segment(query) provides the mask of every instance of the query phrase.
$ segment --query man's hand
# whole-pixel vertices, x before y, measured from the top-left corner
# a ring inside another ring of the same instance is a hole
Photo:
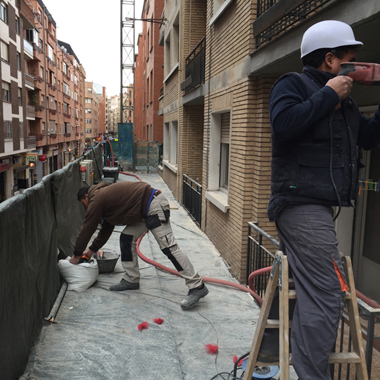
[[[77,265],[79,263],[81,256],[72,256],[70,260],[69,259],[70,263]]]
[[[332,88],[338,95],[340,99],[341,100],[345,99],[350,93],[353,85],[353,79],[347,76],[338,76],[334,78],[329,80],[326,84],[326,86],[328,86]]]
[[[91,259],[94,253],[94,252],[88,249],[84,251],[81,256],[74,256],[74,254],[69,261],[73,264],[76,265],[78,264],[82,256],[85,255],[90,259]]]

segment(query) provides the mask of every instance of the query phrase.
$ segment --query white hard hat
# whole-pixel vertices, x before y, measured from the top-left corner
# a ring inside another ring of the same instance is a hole
[[[355,46],[359,47],[363,45],[361,41],[356,41],[352,28],[347,24],[343,22],[334,20],[327,20],[315,24],[306,30],[303,36],[301,44],[301,58],[314,51],[323,48],[335,48],[343,46]]]

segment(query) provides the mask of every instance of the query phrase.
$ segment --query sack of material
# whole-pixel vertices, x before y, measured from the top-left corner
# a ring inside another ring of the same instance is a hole
[[[86,290],[96,282],[99,273],[98,264],[96,260],[91,260],[87,263],[83,263],[75,265],[69,262],[70,258],[69,256],[64,260],[59,260],[58,264],[59,270],[62,276],[68,284],[67,290],[82,291]]]

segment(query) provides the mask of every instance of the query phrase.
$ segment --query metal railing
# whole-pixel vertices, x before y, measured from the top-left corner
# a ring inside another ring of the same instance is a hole
[[[186,79],[181,85],[181,89],[187,92],[204,83],[205,81],[205,43],[206,39],[204,37],[193,50],[186,59]]]
[[[202,186],[198,183],[186,175],[183,175],[183,205],[184,207],[194,219],[199,226],[201,225],[202,207]]]
[[[330,2],[332,0],[257,0],[257,18],[253,24],[253,30],[256,41],[256,48],[260,47],[282,33],[288,28],[301,21],[320,8],[326,3]]]
[[[255,224],[249,221],[248,227],[247,262],[247,275],[246,282],[248,285],[248,277],[252,272],[272,265],[275,253],[279,246],[279,242]],[[375,335],[375,325],[380,317],[380,306],[368,298],[357,290],[358,306],[363,339],[364,339],[365,352],[368,376],[371,380],[371,374],[374,358],[373,353],[373,349],[380,350],[380,336]],[[336,352],[350,352],[352,346],[350,330],[347,326],[346,332],[344,327],[348,325],[349,317],[344,312],[341,321],[335,349]],[[332,368],[334,372],[333,379],[355,379],[354,371],[350,371],[350,364],[340,364]],[[264,297],[270,273],[265,273],[257,276],[253,279],[253,283],[260,298]],[[375,375],[372,380],[379,379]]]

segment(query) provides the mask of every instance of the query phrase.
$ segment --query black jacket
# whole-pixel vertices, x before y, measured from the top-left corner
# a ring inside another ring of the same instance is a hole
[[[270,93],[269,107],[272,135],[271,196],[268,207],[269,220],[274,221],[283,207],[293,204],[319,204],[333,206],[351,206],[351,200],[356,199],[358,192],[358,174],[357,145],[367,150],[380,145],[380,113],[379,108],[371,120],[361,115],[354,100],[349,97],[343,100],[340,107],[336,109],[340,99],[333,89],[324,85],[335,75],[310,67],[305,67],[302,74],[292,73],[282,76],[274,85]]]

